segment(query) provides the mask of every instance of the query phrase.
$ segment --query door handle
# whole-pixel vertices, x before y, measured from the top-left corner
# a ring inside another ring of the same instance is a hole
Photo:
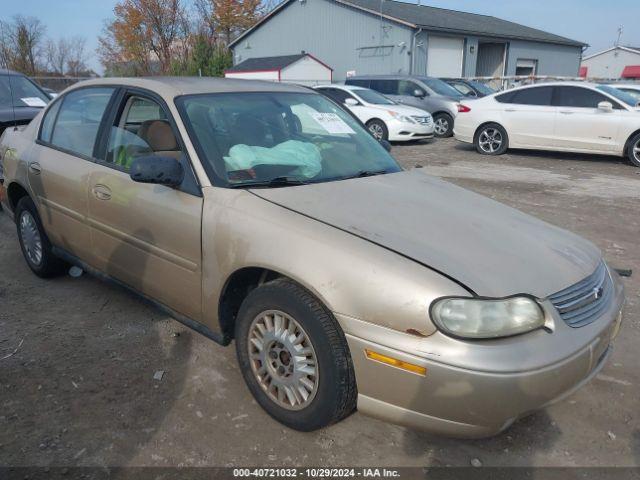
[[[95,197],[100,200],[106,201],[111,199],[111,190],[107,187],[103,185],[96,185],[92,188],[92,192]]]
[[[29,162],[29,170],[35,175],[40,175],[41,173],[41,167],[39,163],[35,162],[31,162],[30,164]]]
[[[516,112],[517,110],[518,109],[508,108],[504,110],[506,111],[504,112]]]
[[[560,111],[561,114],[567,115],[571,115],[575,112],[569,111]]]

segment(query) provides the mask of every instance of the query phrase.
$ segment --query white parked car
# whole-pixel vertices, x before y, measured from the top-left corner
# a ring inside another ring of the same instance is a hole
[[[503,154],[509,148],[519,148],[626,156],[636,166],[640,167],[640,110],[636,99],[628,94],[610,86],[576,82],[541,84],[519,88],[486,97],[460,107],[454,130],[455,138],[462,142],[473,143],[479,153],[489,155]]]
[[[380,140],[399,141],[430,139],[434,137],[434,123],[431,114],[423,110],[399,104],[375,91],[364,87],[345,85],[317,86],[314,88],[339,104],[344,106],[349,110],[366,126],[376,139]]]
[[[624,92],[634,97],[638,103],[640,100],[640,83],[631,84],[633,83],[617,83],[615,84],[610,84],[607,86],[615,88]]]

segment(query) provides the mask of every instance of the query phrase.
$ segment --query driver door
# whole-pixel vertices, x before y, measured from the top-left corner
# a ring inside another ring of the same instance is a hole
[[[133,91],[124,94],[121,103],[106,132],[99,161],[89,177],[88,210],[93,253],[99,269],[148,297],[191,319],[200,321],[202,314],[201,277],[201,217],[203,200],[182,143],[164,102],[150,94]],[[155,184],[135,183],[129,176],[130,165],[136,158],[145,155],[171,157],[181,164],[185,172],[183,184],[176,188]]]

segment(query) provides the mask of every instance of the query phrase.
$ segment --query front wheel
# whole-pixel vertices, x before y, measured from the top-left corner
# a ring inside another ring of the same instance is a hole
[[[452,116],[446,113],[441,113],[434,115],[434,132],[436,137],[443,138],[450,137],[453,135],[454,121]]]
[[[375,119],[370,121],[366,124],[368,129],[375,139],[379,141],[388,140],[388,130],[384,122],[380,120]]]
[[[235,328],[236,350],[240,367],[247,386],[262,408],[274,418],[288,427],[302,431],[312,431],[336,422],[347,416],[356,408],[356,386],[353,368],[345,337],[336,321],[327,309],[302,287],[287,279],[277,279],[253,290],[243,302],[238,315]]]
[[[632,138],[629,144],[628,151],[628,158],[632,165],[637,166],[635,167],[640,167],[640,134],[638,134]]]
[[[500,155],[505,153],[508,148],[508,137],[507,133],[503,127],[497,124],[488,124],[481,127],[476,133],[474,140],[474,144],[478,153],[485,155]]]

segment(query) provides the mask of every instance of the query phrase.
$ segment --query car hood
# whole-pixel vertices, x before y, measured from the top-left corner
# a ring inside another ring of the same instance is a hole
[[[274,189],[253,189],[252,193],[266,200],[357,236],[409,258],[454,279],[479,296],[502,297],[524,293],[544,298],[585,278],[593,272],[601,260],[601,254],[594,245],[582,238],[485,197],[425,174],[419,169],[380,176]]]
[[[410,116],[430,116],[430,114],[423,110],[413,107],[401,105],[372,105],[371,106],[378,109],[386,111],[392,111],[397,113],[401,115]]]

